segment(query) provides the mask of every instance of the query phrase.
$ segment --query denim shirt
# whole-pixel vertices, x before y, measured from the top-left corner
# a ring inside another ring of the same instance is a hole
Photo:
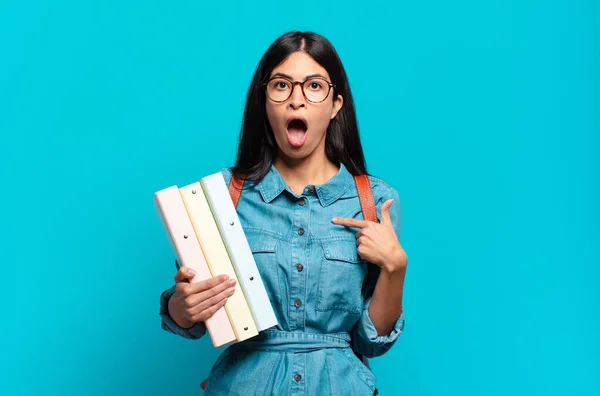
[[[352,174],[341,164],[338,172],[324,184],[306,186],[300,195],[292,191],[275,167],[258,183],[246,182],[237,207],[237,212],[278,321],[278,326],[262,332],[252,339],[229,346],[220,355],[209,374],[205,393],[223,395],[372,395],[376,387],[375,375],[356,356],[350,347],[368,358],[380,356],[391,348],[404,329],[404,311],[389,334],[379,335],[369,315],[368,309],[377,279],[378,268],[358,255],[355,235],[357,229],[334,224],[330,220],[335,217],[363,219],[359,198]],[[369,176],[379,221],[381,204],[389,199],[395,199],[389,212],[396,234],[400,237],[400,203],[397,191],[380,179]],[[202,322],[189,329],[180,328],[170,317],[167,308],[168,299],[175,290],[174,286],[162,292],[160,299],[160,313],[163,329],[188,339],[197,339],[205,335],[206,329]],[[220,170],[228,185],[232,174],[228,167]]]

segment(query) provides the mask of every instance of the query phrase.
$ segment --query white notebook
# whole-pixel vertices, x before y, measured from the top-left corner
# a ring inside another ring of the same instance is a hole
[[[245,234],[223,176],[219,172],[203,177],[200,181],[224,241],[226,245],[233,265],[238,275],[238,279],[254,318],[258,332],[277,325],[277,320]]]

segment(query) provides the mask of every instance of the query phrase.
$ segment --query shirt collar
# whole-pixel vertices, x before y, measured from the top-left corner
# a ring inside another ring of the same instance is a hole
[[[316,194],[322,206],[327,206],[334,202],[343,195],[354,182],[353,176],[341,162],[340,168],[336,174],[326,182],[320,185],[314,185]],[[269,203],[285,190],[294,196],[298,197],[285,182],[281,175],[277,170],[274,165],[271,165],[269,171],[259,183],[258,186],[263,199]]]

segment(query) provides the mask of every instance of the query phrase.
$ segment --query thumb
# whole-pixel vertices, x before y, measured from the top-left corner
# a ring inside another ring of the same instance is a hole
[[[187,282],[193,278],[195,274],[195,272],[192,268],[184,266],[182,266],[176,273],[174,277],[175,282]]]
[[[390,209],[391,204],[393,203],[393,199],[389,199],[382,204],[381,209],[381,224],[391,224]]]

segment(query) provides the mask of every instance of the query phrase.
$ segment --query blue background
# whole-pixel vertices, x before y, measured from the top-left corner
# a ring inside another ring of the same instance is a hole
[[[7,395],[124,395],[200,394],[199,384],[218,355],[208,338],[190,342],[160,330],[158,295],[173,282],[173,258],[152,206],[153,192],[173,184],[183,185],[233,163],[246,90],[261,55],[276,37],[289,30],[313,30],[328,37],[340,53],[353,89],[369,171],[397,187],[403,208],[402,243],[410,259],[405,290],[406,330],[390,353],[372,361],[382,395],[600,395],[600,155],[599,85],[600,55],[600,5],[595,1],[459,1],[345,3],[341,2],[270,3],[178,1],[73,1],[1,2],[0,11],[0,155],[2,195],[1,261],[2,302],[0,394]]]

